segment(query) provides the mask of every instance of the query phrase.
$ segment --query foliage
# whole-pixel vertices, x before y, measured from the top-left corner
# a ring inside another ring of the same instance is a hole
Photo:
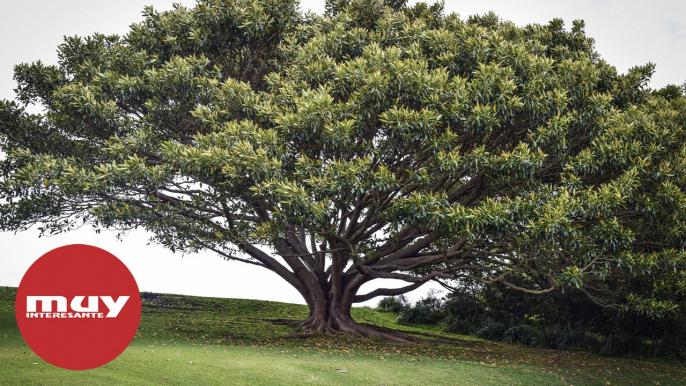
[[[596,304],[581,291],[575,290],[538,295],[524,293],[502,285],[466,288],[451,293],[443,299],[435,299],[439,304],[433,307],[438,312],[428,313],[421,301],[408,305],[396,313],[400,323],[435,325],[448,332],[475,336],[480,338],[554,349],[579,349],[611,356],[668,357],[686,361],[686,302],[681,297],[679,311],[660,318],[656,318],[610,307],[604,308]],[[384,298],[383,302],[390,303],[390,298]]]
[[[398,313],[407,308],[410,304],[407,298],[403,295],[398,295],[400,296],[385,297],[380,300],[377,308],[382,311],[387,312],[391,312]]]
[[[441,300],[436,292],[431,291],[412,306],[407,306],[400,310],[397,319],[399,323],[414,324],[437,324],[440,320],[442,315],[443,307]]]
[[[228,259],[259,265],[278,274],[301,293],[312,310],[306,326],[313,329],[363,332],[349,317],[350,305],[379,296],[398,295],[435,279],[447,285],[458,279],[540,293],[575,287],[601,304],[615,304],[653,317],[673,312],[686,288],[686,99],[672,88],[654,92],[647,87],[654,65],[636,66],[623,75],[600,57],[580,20],[565,30],[562,20],[519,28],[491,13],[464,19],[443,13],[441,4],[407,6],[403,0],[329,0],[325,16],[298,13],[296,0],[200,0],[195,8],[158,12],[146,7],[144,22],[134,24],[126,36],[67,37],[58,50],[59,65],[21,64],[15,68],[18,102],[0,102],[0,149],[8,155],[2,163],[0,230],[19,230],[35,225],[49,234],[86,224],[123,230],[142,227],[153,233],[153,240],[175,251],[211,250]],[[401,289],[380,289],[358,296],[359,287],[372,279],[392,279],[409,282]],[[37,104],[45,109],[39,114],[26,113],[24,104]]]

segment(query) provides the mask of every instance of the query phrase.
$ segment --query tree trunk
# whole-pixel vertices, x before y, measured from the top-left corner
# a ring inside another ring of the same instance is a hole
[[[329,301],[321,301],[310,304],[310,312],[308,318],[302,322],[303,327],[308,330],[332,333],[360,333],[359,329],[360,325],[352,319],[349,307],[341,307]]]
[[[404,343],[408,340],[403,338],[401,334],[396,334],[386,331],[381,331],[381,329],[376,327],[356,322],[351,315],[351,303],[347,304],[343,304],[332,299],[322,299],[319,301],[308,301],[309,311],[309,317],[300,323],[304,330],[309,331],[317,331],[325,333],[346,334],[350,334],[368,337],[381,337],[395,341]]]
[[[325,333],[345,333],[366,336],[374,336],[386,338],[398,342],[408,342],[403,336],[378,327],[357,323],[352,317],[350,312],[353,302],[361,300],[356,300],[356,295],[361,286],[372,278],[359,273],[345,277],[344,269],[350,259],[349,255],[342,255],[337,252],[331,254],[331,266],[325,269],[324,255],[320,254],[320,264],[316,264],[313,256],[307,258],[308,252],[304,241],[299,241],[294,232],[290,232],[290,243],[285,239],[275,246],[277,250],[290,270],[278,264],[274,264],[274,260],[265,255],[262,251],[248,244],[243,245],[244,250],[263,263],[268,268],[289,282],[304,298],[309,308],[308,318],[299,323],[305,331],[319,331]],[[340,249],[343,247],[330,240],[333,249]]]

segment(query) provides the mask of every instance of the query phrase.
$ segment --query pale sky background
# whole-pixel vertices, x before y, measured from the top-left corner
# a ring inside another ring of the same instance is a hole
[[[221,297],[261,299],[305,304],[298,292],[276,275],[264,269],[237,262],[228,262],[211,253],[187,255],[175,254],[156,245],[146,245],[148,236],[143,232],[135,232],[126,237],[123,242],[117,242],[113,233],[95,234],[89,227],[63,235],[38,239],[35,230],[14,234],[0,232],[0,286],[17,286],[29,266],[43,254],[56,247],[76,243],[91,244],[105,249],[119,257],[131,270],[142,291]],[[494,11],[502,18],[523,25],[534,23],[544,24],[556,17],[564,19],[568,27],[574,19],[586,20],[586,34],[596,39],[596,48],[603,58],[623,73],[632,66],[653,62],[658,66],[650,87],[659,88],[667,84],[682,84],[686,79],[686,0],[625,1],[617,0],[579,0],[575,1],[545,0],[522,1],[504,0],[446,0],[446,11],[459,13],[462,17]],[[172,0],[30,0],[18,1],[0,0],[0,88],[0,99],[14,99],[12,69],[15,64],[39,60],[49,64],[57,63],[56,48],[65,36],[86,36],[95,32],[125,35],[130,24],[142,20],[141,11],[145,5],[152,5],[159,10],[171,9]],[[300,7],[321,13],[324,8],[324,0],[303,0]],[[429,289],[428,285],[409,294],[410,299],[418,299]],[[190,8],[195,4],[194,0],[176,1]],[[362,288],[361,294],[376,288],[372,285]],[[378,298],[366,304],[374,306]]]

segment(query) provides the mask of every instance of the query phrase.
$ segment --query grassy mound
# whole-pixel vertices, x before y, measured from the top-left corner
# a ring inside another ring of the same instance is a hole
[[[366,308],[354,309],[353,316],[359,322],[405,331],[416,338],[416,342],[405,344],[342,335],[336,336],[303,334],[284,324],[283,320],[303,319],[308,315],[306,306],[264,301],[208,298],[142,293],[143,311],[140,329],[129,348],[114,361],[97,369],[76,372],[57,368],[41,360],[25,344],[18,330],[14,315],[14,300],[17,289],[0,287],[0,384],[75,384],[137,384],[334,385],[457,385],[686,385],[686,367],[677,363],[608,358],[583,353],[540,349],[481,340],[468,337],[441,333],[431,329],[397,325],[394,315]]]

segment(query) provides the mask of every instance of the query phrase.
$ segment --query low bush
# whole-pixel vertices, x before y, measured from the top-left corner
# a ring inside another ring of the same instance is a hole
[[[386,312],[390,312],[399,313],[411,305],[404,295],[399,295],[401,296],[386,297],[382,299],[379,303],[377,308],[382,311]]]
[[[579,291],[571,290],[544,295],[532,295],[495,286],[487,288],[452,293],[442,299],[437,292],[432,292],[413,304],[402,296],[383,298],[379,304],[379,309],[397,314],[397,320],[404,324],[439,325],[446,332],[475,336],[484,339],[529,345],[535,347],[568,350],[583,350],[613,356],[669,357],[686,361],[686,303],[675,313],[657,320],[646,315],[629,314],[620,309],[599,307]]]

